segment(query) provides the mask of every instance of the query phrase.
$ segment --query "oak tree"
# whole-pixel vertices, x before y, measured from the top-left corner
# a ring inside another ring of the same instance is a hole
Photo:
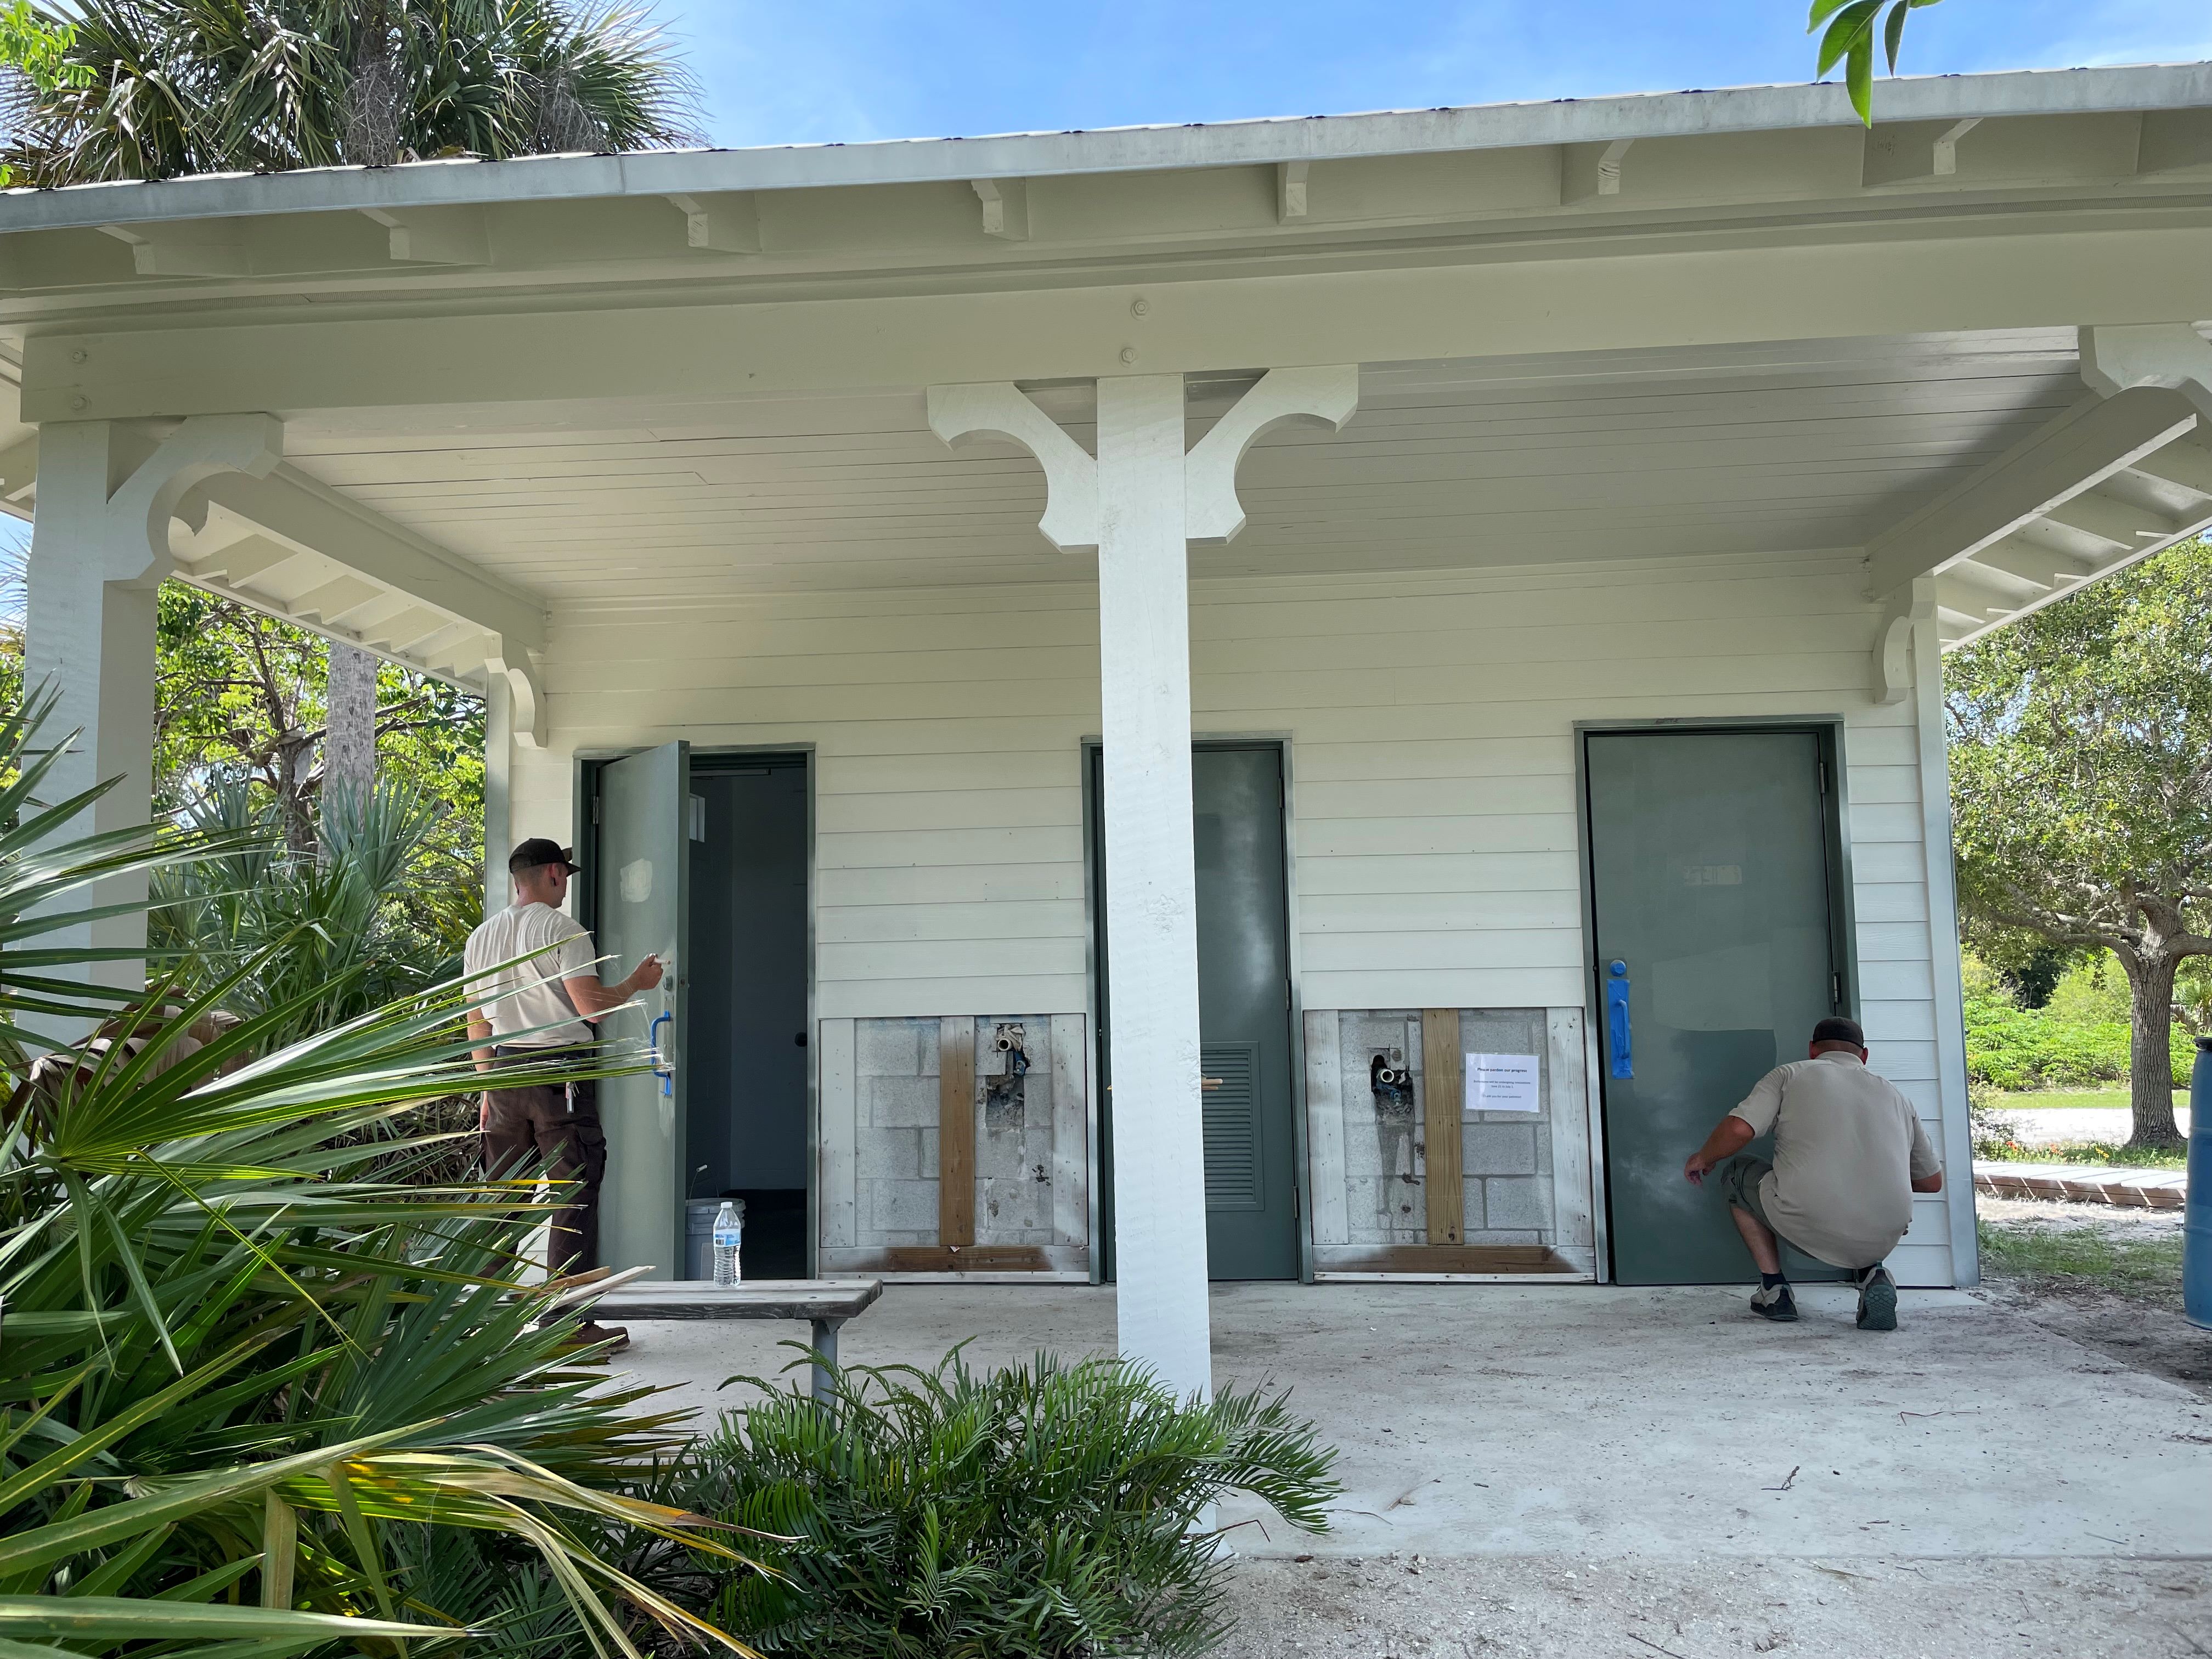
[[[1960,895],[1970,923],[2027,930],[2060,946],[2112,950],[2127,975],[2131,999],[2131,1146],[2176,1146],[2170,1042],[2176,971],[2187,958],[2212,953],[2212,549],[2200,539],[2183,544],[2039,610],[1960,650],[1946,661],[1945,690]]]

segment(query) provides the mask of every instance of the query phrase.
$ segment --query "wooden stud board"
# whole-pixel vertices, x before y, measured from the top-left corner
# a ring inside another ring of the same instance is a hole
[[[1455,1247],[1464,1243],[1462,1126],[1463,1068],[1460,1015],[1457,1009],[1425,1009],[1421,1019],[1425,1111],[1426,1237],[1429,1247]]]
[[[975,1241],[975,1024],[972,1016],[940,1019],[939,1060],[939,1246],[967,1247]]]

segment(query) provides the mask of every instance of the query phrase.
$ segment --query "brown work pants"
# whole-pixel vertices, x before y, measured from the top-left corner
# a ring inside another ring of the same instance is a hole
[[[533,1168],[550,1182],[575,1183],[553,1216],[547,1251],[548,1277],[583,1270],[595,1264],[598,1248],[598,1206],[606,1160],[605,1136],[596,1110],[596,1084],[584,1080],[564,1087],[550,1085],[486,1090],[486,1110],[482,1136],[483,1164],[488,1176],[505,1175],[519,1168]],[[542,1056],[502,1048],[494,1063],[523,1063]]]

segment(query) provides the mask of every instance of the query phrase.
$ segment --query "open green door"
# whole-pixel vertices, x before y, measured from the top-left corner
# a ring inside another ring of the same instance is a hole
[[[645,994],[645,1009],[610,1015],[599,1026],[607,1039],[654,1037],[672,1076],[634,1075],[602,1081],[599,1091],[608,1156],[600,1217],[600,1263],[617,1269],[648,1265],[658,1279],[681,1277],[686,1164],[684,1067],[681,1062],[688,957],[689,748],[679,740],[607,765],[598,773],[597,940],[599,951],[625,974],[647,952],[659,953],[669,969],[659,990]]]

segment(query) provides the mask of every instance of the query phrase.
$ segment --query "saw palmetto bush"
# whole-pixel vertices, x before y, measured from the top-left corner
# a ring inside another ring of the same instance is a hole
[[[217,776],[178,814],[182,825],[225,850],[189,860],[164,862],[152,875],[149,936],[154,964],[191,992],[227,980],[226,1007],[252,1015],[285,1006],[296,1011],[275,1037],[283,1042],[423,991],[459,971],[459,958],[405,902],[418,854],[435,829],[440,805],[404,785],[387,783],[365,795],[334,789],[322,800],[317,846],[302,851],[287,844],[281,810],[240,778]]]
[[[1137,1364],[1109,1357],[971,1371],[956,1350],[937,1370],[850,1368],[837,1374],[842,1396],[834,1413],[750,1377],[763,1394],[703,1442],[669,1495],[772,1537],[757,1546],[778,1576],[723,1574],[708,1616],[764,1650],[825,1659],[1090,1659],[1090,1656],[1201,1654],[1226,1633],[1220,1607],[1225,1563],[1203,1525],[1218,1499],[1237,1492],[1261,1498],[1296,1528],[1325,1530],[1334,1455],[1278,1394],[1227,1391],[1204,1403],[1182,1401]]]
[[[15,183],[54,185],[465,155],[492,159],[558,151],[629,150],[692,142],[696,85],[647,7],[614,0],[72,0],[32,11],[64,40],[58,74],[18,76],[11,97],[9,163]]]
[[[36,709],[0,723],[0,1001],[24,1036],[0,1122],[0,1653],[11,1659],[173,1652],[248,1659],[321,1650],[395,1652],[468,1629],[495,1645],[512,1627],[553,1632],[556,1652],[640,1655],[667,1632],[744,1650],[620,1567],[593,1540],[614,1538],[744,1570],[726,1530],[633,1491],[680,1443],[674,1422],[575,1364],[574,1330],[545,1291],[513,1283],[525,1240],[545,1212],[527,1186],[423,1187],[389,1160],[432,1146],[348,1144],[357,1131],[472,1079],[456,988],[447,986],[287,1042],[313,990],[236,1020],[215,1016],[258,961],[191,995],[171,978],[131,1000],[72,992],[70,930],[105,905],[70,905],[96,878],[223,848],[146,830],[72,842],[66,828],[83,799],[40,811],[33,797],[53,762],[29,748]],[[505,1594],[454,1602],[468,1584],[428,1571],[445,1538],[495,1537],[529,1564],[526,1607]],[[91,1009],[106,1016],[94,1035],[31,1059],[40,1027]]]

